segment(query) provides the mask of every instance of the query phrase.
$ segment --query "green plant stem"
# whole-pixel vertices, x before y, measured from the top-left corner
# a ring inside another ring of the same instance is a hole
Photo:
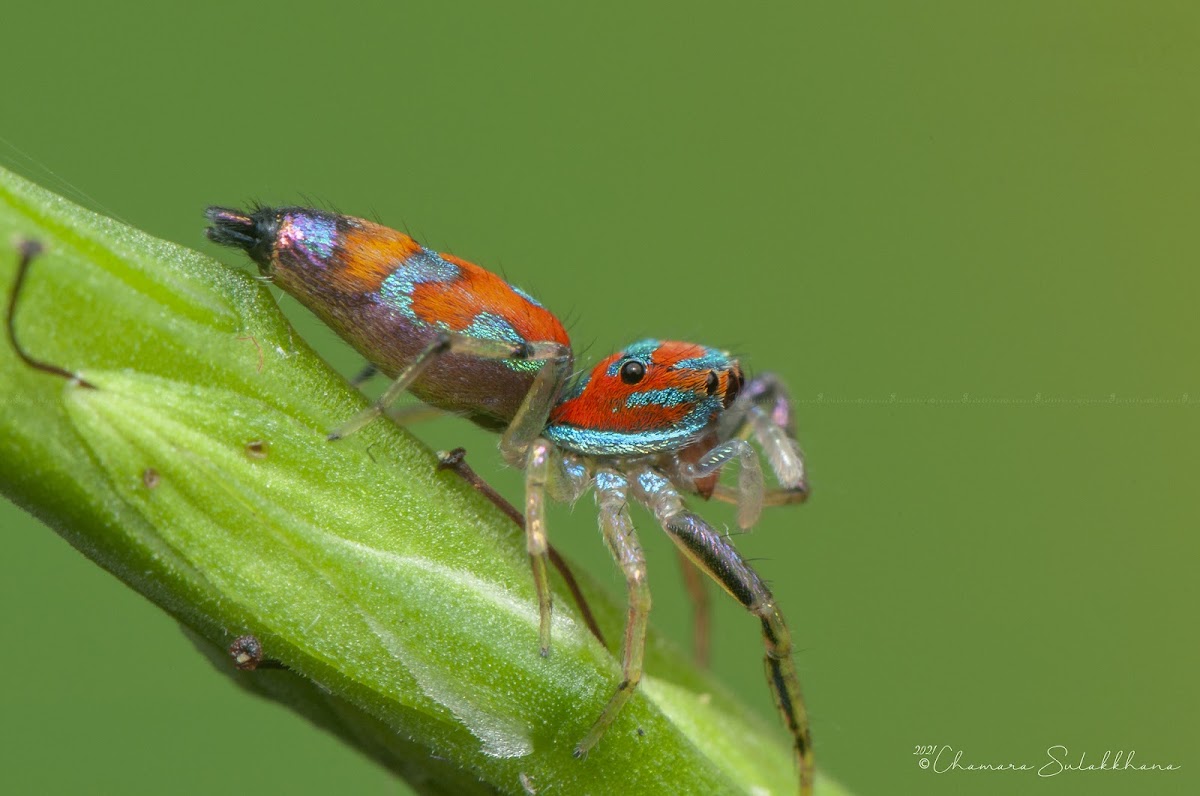
[[[261,281],[87,211],[0,170],[0,242],[35,238],[46,250],[31,268],[16,314],[17,336],[30,355],[81,374],[95,389],[28,367],[7,344],[0,349],[0,489],[95,561],[179,620],[218,670],[254,692],[286,704],[394,771],[422,793],[524,793],[522,782],[559,793],[791,793],[797,787],[783,733],[749,713],[663,641],[650,637],[647,679],[597,749],[582,762],[570,754],[620,678],[613,654],[593,640],[557,582],[552,655],[538,656],[536,602],[522,536],[506,518],[449,473],[437,473],[433,454],[392,423],[378,422],[343,443],[325,443],[324,433],[365,405],[362,398],[312,353],[285,322]],[[252,632],[287,670],[237,672],[223,651],[234,637]],[[584,579],[584,586],[609,637],[618,638],[624,610]],[[11,290],[18,253],[0,251],[0,284]]]

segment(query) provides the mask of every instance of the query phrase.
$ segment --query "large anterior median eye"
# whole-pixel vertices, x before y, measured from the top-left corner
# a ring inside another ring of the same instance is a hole
[[[642,362],[635,360],[631,360],[622,365],[620,372],[620,376],[623,382],[627,384],[635,384],[641,381],[645,375],[645,366]]]

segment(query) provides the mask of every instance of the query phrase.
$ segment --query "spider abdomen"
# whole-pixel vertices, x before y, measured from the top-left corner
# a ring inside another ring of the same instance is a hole
[[[251,213],[210,207],[210,239],[247,250],[262,272],[306,306],[390,378],[402,373],[442,334],[451,333],[483,341],[524,345],[548,341],[569,350],[570,340],[560,321],[528,294],[474,263],[427,249],[406,234],[360,218],[307,208],[261,208]],[[511,421],[542,363],[527,359],[485,359],[449,352],[428,365],[408,388],[420,399],[432,405],[463,415],[488,428],[501,429]]]

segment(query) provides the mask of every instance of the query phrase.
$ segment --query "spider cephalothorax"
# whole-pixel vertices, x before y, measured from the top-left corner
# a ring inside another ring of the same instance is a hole
[[[683,553],[761,620],[766,646],[767,674],[786,722],[792,731],[805,783],[811,778],[811,750],[806,718],[792,658],[790,636],[768,588],[725,537],[684,506],[683,494],[713,495],[738,504],[738,523],[747,528],[755,522],[763,504],[802,501],[807,494],[802,457],[788,430],[790,412],[787,395],[770,375],[745,384],[739,364],[725,352],[685,342],[642,340],[603,361],[565,393],[551,411],[545,428],[523,453],[526,472],[526,513],[530,552],[536,562],[545,549],[544,493],[572,501],[593,487],[603,536],[628,583],[629,613],[623,651],[623,679],[606,708],[576,750],[581,755],[597,742],[640,680],[649,597],[644,560],[627,508],[631,499],[647,507]],[[767,491],[755,449],[741,434],[755,436],[781,486]],[[737,488],[722,490],[716,480],[722,467],[736,459],[740,466]],[[543,608],[542,650],[549,648],[549,606]],[[539,594],[549,594],[539,576]],[[520,460],[518,451],[510,451],[510,460]]]

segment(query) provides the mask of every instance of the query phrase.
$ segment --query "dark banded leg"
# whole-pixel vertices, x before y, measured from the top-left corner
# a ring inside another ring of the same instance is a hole
[[[362,368],[351,380],[351,384],[356,387],[360,387],[372,378],[379,372],[376,366],[372,363],[368,362]]]
[[[593,748],[616,718],[640,681],[642,674],[646,631],[651,599],[646,577],[645,560],[627,509],[628,480],[614,470],[601,470],[594,475],[594,482],[600,525],[606,543],[625,576],[628,590],[628,613],[622,649],[622,679],[613,695],[587,734],[575,748],[575,757],[582,757]]]
[[[733,547],[708,524],[691,512],[681,511],[663,522],[663,527],[684,552],[748,610],[760,619],[766,649],[765,670],[783,719],[794,739],[795,754],[801,777],[801,794],[811,793],[814,768],[806,710],[792,656],[792,642],[783,617],[767,587]]]
[[[768,680],[785,723],[794,740],[794,753],[800,775],[800,792],[805,796],[811,796],[814,773],[812,747],[806,711],[792,655],[792,642],[783,617],[766,585],[729,542],[698,515],[684,509],[678,493],[666,478],[655,471],[647,470],[639,474],[636,481],[636,494],[655,514],[663,528],[688,558],[717,582],[760,621],[766,650],[765,667]]]

